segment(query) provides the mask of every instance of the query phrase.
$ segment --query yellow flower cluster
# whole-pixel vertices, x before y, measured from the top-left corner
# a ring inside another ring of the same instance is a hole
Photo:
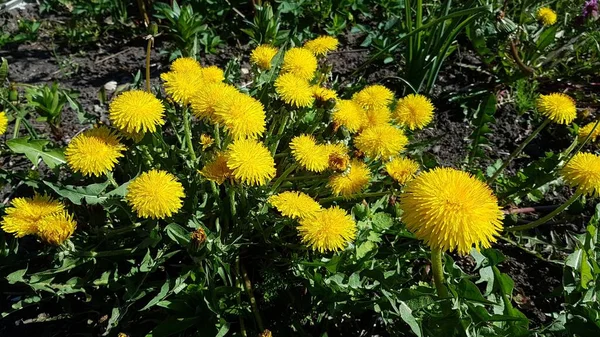
[[[548,95],[540,95],[537,101],[537,108],[539,112],[553,122],[559,124],[569,124],[576,118],[577,114],[575,100],[569,96],[561,93],[552,93]]]
[[[8,118],[5,112],[3,111],[1,112],[0,113],[0,135],[4,134],[6,132],[8,125]]]
[[[183,187],[177,180],[175,176],[167,172],[158,170],[152,170],[141,174],[129,183],[125,197],[126,201],[130,204],[139,217],[159,219],[169,217],[173,214],[178,212],[184,202],[182,200],[185,195]]]
[[[86,176],[94,175],[99,176],[111,171],[119,158],[123,156],[122,152],[126,149],[124,145],[120,143],[119,136],[105,126],[101,126],[96,128],[86,131],[78,135],[70,142],[65,151],[65,156],[68,164],[74,172],[80,172]]]
[[[555,11],[554,12],[551,8],[545,7],[541,7],[543,8],[539,8],[536,14],[536,19],[540,22],[545,26],[550,26],[555,24],[557,20],[557,15]]]
[[[561,169],[562,176],[569,185],[575,187],[582,193],[597,197],[600,196],[600,156],[592,153],[578,153]]]
[[[19,238],[29,235],[36,235],[44,242],[55,245],[59,245],[71,237],[75,230],[76,224],[72,215],[68,213],[63,204],[46,196],[37,195],[32,198],[17,198],[13,199],[10,206],[6,210],[6,214],[2,221],[2,229],[8,233],[13,233],[15,237]]]
[[[299,221],[298,229],[302,241],[314,250],[321,252],[330,251],[338,251],[343,249],[356,237],[356,225],[352,217],[343,210],[336,206],[330,208],[324,209],[313,199],[309,196],[301,192],[296,192],[288,191],[269,197],[269,203],[277,209],[283,215]]]

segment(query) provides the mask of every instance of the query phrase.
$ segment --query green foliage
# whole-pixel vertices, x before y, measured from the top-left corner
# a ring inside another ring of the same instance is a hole
[[[27,87],[25,96],[29,105],[35,109],[35,110],[40,116],[39,120],[47,122],[52,125],[57,126],[60,124],[62,113],[65,106],[69,101],[70,91],[60,88],[58,83],[54,82],[50,87],[45,85],[37,87]]]

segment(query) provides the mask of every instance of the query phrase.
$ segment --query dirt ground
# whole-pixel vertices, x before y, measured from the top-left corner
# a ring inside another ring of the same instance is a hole
[[[82,50],[69,50],[44,39],[42,34],[41,41],[10,47],[0,51],[0,55],[8,60],[10,67],[10,80],[18,83],[33,84],[59,82],[63,87],[76,90],[80,93],[79,100],[85,110],[102,120],[106,120],[106,106],[101,105],[98,96],[99,89],[111,80],[120,85],[131,82],[135,73],[144,70],[145,52],[145,40],[140,36],[124,39]],[[448,60],[435,90],[434,104],[437,108],[434,122],[416,139],[438,139],[425,151],[435,157],[439,165],[459,167],[465,159],[472,130],[466,122],[462,109],[458,104],[447,101],[446,93],[459,90],[473,84],[489,87],[489,80],[478,71],[467,69],[457,69],[456,64],[463,63],[478,64],[478,60],[467,51],[461,51]],[[560,310],[560,295],[554,297],[553,292],[561,286],[562,266],[540,260],[512,246],[502,243],[497,245],[509,258],[500,268],[507,273],[515,280],[515,295],[519,309],[532,319],[534,325],[548,323],[548,318],[544,313]],[[493,159],[506,156],[533,130],[524,118],[519,118],[514,108],[509,104],[500,107],[495,117],[497,121],[492,127],[494,132],[490,138],[494,150],[489,154]],[[354,70],[368,58],[368,51],[360,47],[358,36],[347,34],[341,38],[341,50],[330,55],[330,61],[333,65],[333,76],[342,80],[349,79]],[[533,158],[542,156],[545,151],[563,149],[571,143],[567,132],[557,132],[556,128],[548,130],[524,151]],[[397,72],[397,65],[374,64],[367,72],[366,80],[370,83],[380,82],[396,90],[401,84],[392,78]],[[63,146],[83,128],[73,110],[67,109],[63,115],[63,139],[56,140]],[[151,74],[154,83],[158,83],[160,73],[168,68],[168,57],[158,53],[164,42],[159,38],[152,54]],[[226,49],[219,52],[218,56],[210,55],[205,58],[206,64],[216,64],[222,66],[234,55],[247,61],[248,45],[240,49]],[[14,28],[17,17],[36,17],[34,9],[4,14],[0,17],[0,25],[9,30]],[[542,204],[560,203],[562,196],[549,196]],[[36,125],[44,134],[50,131],[42,124]],[[516,169],[525,162],[517,160],[511,169]],[[464,265],[468,268],[470,261],[462,261]]]

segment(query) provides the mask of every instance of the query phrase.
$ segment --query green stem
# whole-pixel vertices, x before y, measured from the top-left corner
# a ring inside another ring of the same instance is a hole
[[[257,322],[258,330],[262,332],[264,330],[264,326],[256,300],[253,293],[252,286],[251,282],[249,278],[246,270],[243,264],[241,264],[241,269],[244,282],[245,289],[250,299],[251,308]]]
[[[237,214],[235,197],[236,193],[236,192],[235,188],[229,188],[228,191],[229,198],[230,204],[230,210],[232,218],[234,218],[236,215]]]
[[[546,119],[530,136],[525,139],[525,141],[518,146],[503,163],[501,167],[485,182],[488,184],[492,184],[500,174],[510,163],[514,159],[520,154],[527,144],[531,142],[550,122],[550,120]]]
[[[126,248],[124,249],[98,252],[94,251],[82,251],[76,252],[77,256],[84,257],[91,257],[95,258],[100,257],[110,257],[122,255],[128,255],[132,253],[134,249],[132,248]]]
[[[20,127],[21,117],[17,117],[15,121],[14,129],[13,134],[13,139],[17,138],[18,136],[19,131]]]
[[[147,49],[146,62],[146,90],[149,94],[151,92],[150,77],[150,70],[151,54],[151,50],[153,39],[153,37],[152,37],[148,39]]]
[[[119,187],[119,186],[114,179],[112,170],[106,173],[107,179],[112,186],[116,188]]]
[[[570,198],[563,204],[559,207],[547,215],[537,220],[527,224],[523,225],[510,227],[505,229],[505,231],[510,232],[526,230],[534,228],[544,224],[563,211],[567,208],[574,202],[582,195],[582,191],[576,191],[571,198]]]
[[[277,189],[281,184],[287,177],[290,174],[297,168],[297,164],[293,164],[285,170],[280,177],[276,180],[271,189],[272,192],[276,191]]]
[[[497,267],[493,266],[492,268],[494,276],[494,279],[501,293],[505,309],[505,314],[509,316],[514,316],[514,308],[511,302],[511,300],[509,296],[504,290],[504,288],[500,285],[498,280],[502,277],[501,273]]]
[[[235,276],[236,282],[235,280],[236,286],[239,290],[240,289],[237,296],[237,301],[238,305],[241,309],[242,305],[241,298],[241,290],[243,287],[241,284],[240,280],[241,276],[240,269],[240,264],[239,255],[236,259],[235,269],[236,271]],[[244,320],[242,315],[239,315],[240,330],[241,334],[243,337],[247,337],[247,333]]]
[[[319,202],[320,204],[350,199],[366,198],[379,197],[389,195],[393,194],[392,193],[388,191],[384,192],[375,192],[356,194],[348,196],[341,196],[325,198],[320,199]]]
[[[183,112],[184,131],[185,135],[185,139],[190,157],[194,164],[195,166],[197,158],[194,149],[192,141],[191,132],[190,121],[191,115],[190,117],[189,111],[187,107],[184,107]]]
[[[440,249],[434,248],[431,252],[431,263],[434,282],[439,297],[443,299],[450,297],[448,291],[444,283],[444,279],[442,257],[442,253]]]
[[[214,127],[214,134],[215,144],[218,149],[221,149],[221,141],[219,125],[217,122]]]

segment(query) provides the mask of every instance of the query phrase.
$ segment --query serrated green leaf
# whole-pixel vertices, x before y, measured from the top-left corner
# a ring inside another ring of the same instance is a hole
[[[27,271],[27,268],[23,268],[25,269],[18,270],[7,275],[6,278],[9,284],[14,284],[20,282],[25,282],[25,280],[23,278]]]
[[[66,163],[65,157],[62,149],[44,149],[49,142],[48,140],[38,139],[30,139],[30,137],[23,137],[21,138],[17,138],[6,141],[7,146],[15,153],[24,154],[36,167],[40,157],[48,167],[52,169],[58,166]]]
[[[86,186],[74,186],[70,185],[64,186],[58,186],[46,181],[44,181],[45,184],[54,190],[57,194],[61,196],[69,199],[73,204],[78,205],[82,205],[82,201],[85,200],[86,204],[91,205],[97,204],[101,203],[107,199],[107,197],[102,195],[102,194],[108,186],[108,182],[93,184]]]

